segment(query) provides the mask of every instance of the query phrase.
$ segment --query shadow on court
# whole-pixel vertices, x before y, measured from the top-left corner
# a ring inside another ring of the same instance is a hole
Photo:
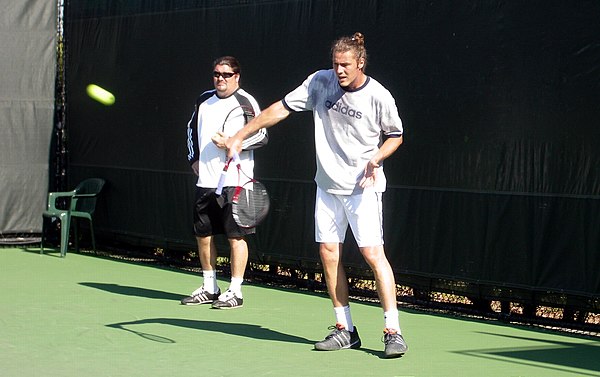
[[[179,301],[184,295],[150,289],[138,287],[128,286],[110,283],[81,282],[80,285],[101,290],[112,293],[129,296],[133,296],[154,299],[174,300]]]
[[[174,326],[203,331],[209,331],[269,341],[309,344],[312,345],[319,340],[311,340],[278,332],[261,326],[246,324],[225,323],[212,321],[192,320],[169,318],[157,318],[128,322],[118,323],[106,325],[108,327],[126,331],[151,341],[163,343],[177,343],[172,339],[149,333],[143,332],[136,329],[138,325],[155,324],[160,324]],[[80,285],[105,291],[116,294],[154,299],[161,299],[178,301],[184,295],[144,288],[108,283],[81,282]],[[370,354],[379,358],[385,358],[383,351],[361,347],[360,351]]]
[[[251,304],[243,311],[222,312],[208,308],[189,310],[178,305],[181,295],[177,287],[197,282],[197,277],[145,265],[72,253],[65,258],[40,256],[39,251],[14,248],[0,251],[0,285],[3,289],[0,299],[0,324],[1,374],[8,376],[135,376],[141,373],[148,376],[167,376],[175,372],[180,376],[215,375],[246,376],[387,376],[424,376],[501,377],[510,376],[548,377],[600,376],[600,343],[598,339],[479,319],[459,317],[405,307],[401,309],[410,351],[401,361],[384,361],[380,330],[381,310],[376,304],[356,302],[354,306],[363,340],[362,349],[332,353],[312,351],[314,343],[326,335],[326,329],[313,327],[328,325],[327,309],[331,306],[325,294],[253,284]],[[226,363],[226,375],[217,360],[230,360],[231,352],[239,352],[235,362]],[[189,358],[204,349],[210,350],[211,358]]]
[[[134,330],[137,326],[151,324],[156,324],[180,327],[194,330],[215,332],[261,340],[293,343],[312,344],[315,342],[308,339],[283,333],[260,326],[251,324],[236,323],[196,320],[169,318],[154,318],[148,319],[110,324],[105,326],[131,332],[150,340],[166,343],[176,343],[172,339],[158,337],[157,339],[154,335]]]
[[[260,326],[251,324],[182,319],[170,318],[155,318],[110,324],[105,326],[107,327],[129,332],[148,340],[161,343],[177,343],[173,339],[142,331],[139,330],[140,326],[157,324],[180,327],[194,330],[215,332],[232,335],[267,341],[283,342],[313,345],[318,340],[311,340],[304,338],[283,333]],[[382,351],[362,347],[356,351],[365,353],[382,359],[386,357]],[[313,349],[311,350],[315,352],[322,352]]]
[[[513,363],[520,363],[527,365],[541,363],[548,364],[545,368],[563,372],[571,368],[587,369],[591,373],[581,373],[582,376],[598,376],[600,371],[600,358],[599,349],[596,342],[590,342],[590,344],[548,340],[532,337],[525,337],[485,332],[478,332],[483,336],[508,338],[512,340],[525,341],[529,341],[539,343],[545,343],[542,345],[507,349],[505,348],[483,349],[459,351],[455,353],[486,359],[508,359]],[[554,368],[549,365],[555,365]]]

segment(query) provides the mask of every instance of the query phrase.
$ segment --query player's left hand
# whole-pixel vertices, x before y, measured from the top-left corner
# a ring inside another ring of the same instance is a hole
[[[377,172],[380,165],[372,160],[370,160],[367,164],[364,171],[364,175],[360,181],[358,185],[362,188],[372,187],[375,183],[377,176]]]
[[[223,149],[227,149],[226,143],[229,138],[228,136],[221,132],[217,132],[211,139],[212,141],[218,148]]]

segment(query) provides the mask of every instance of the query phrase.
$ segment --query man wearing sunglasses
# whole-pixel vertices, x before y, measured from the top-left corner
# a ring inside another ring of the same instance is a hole
[[[198,176],[193,214],[194,218],[193,227],[197,242],[204,283],[189,296],[182,299],[180,304],[189,305],[209,304],[216,309],[231,309],[243,307],[243,298],[241,288],[248,258],[248,250],[245,236],[254,233],[254,228],[246,229],[239,227],[233,218],[230,200],[232,191],[238,182],[236,169],[230,169],[225,180],[225,186],[220,201],[215,193],[220,176],[227,159],[226,140],[237,132],[252,118],[260,112],[257,100],[240,87],[240,65],[237,59],[231,56],[217,58],[213,63],[213,82],[214,88],[203,93],[196,99],[195,109],[187,127],[188,160],[194,172]],[[229,288],[223,294],[217,284],[216,267],[217,251],[213,236],[224,233],[230,244],[231,280]],[[262,130],[244,140],[240,155],[241,170],[252,178],[254,166],[253,150],[266,144],[268,140],[267,133]]]

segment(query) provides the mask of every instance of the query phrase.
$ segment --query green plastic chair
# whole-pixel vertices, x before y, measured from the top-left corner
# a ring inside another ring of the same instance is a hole
[[[79,251],[78,236],[78,229],[77,218],[89,220],[93,251],[96,247],[92,217],[95,210],[97,198],[105,183],[105,180],[98,178],[90,178],[81,182],[74,190],[66,192],[50,192],[48,196],[48,201],[47,210],[43,212],[43,218],[58,218],[60,222],[61,235],[60,240],[60,251],[61,257],[65,257],[68,249],[70,228],[72,223],[74,224],[74,244],[76,251]],[[46,221],[43,222],[40,253],[44,254],[44,240],[46,232]],[[67,202],[64,208],[60,208],[61,202]]]

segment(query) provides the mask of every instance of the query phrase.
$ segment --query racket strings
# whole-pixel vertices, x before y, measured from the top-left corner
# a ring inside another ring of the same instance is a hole
[[[231,200],[233,216],[235,221],[240,227],[247,228],[251,228],[260,224],[266,217],[269,211],[270,205],[270,201],[266,187],[255,179],[246,174],[241,167],[241,163],[238,156],[235,161],[238,174],[238,184],[235,189]],[[230,115],[235,111],[241,107],[246,123],[255,116],[254,110],[245,106],[239,106],[238,108],[232,109],[226,117],[222,127],[223,132]],[[216,192],[219,197],[220,205],[224,205],[224,201],[221,194],[229,164],[235,160],[232,158],[226,161]],[[248,180],[242,186],[242,181],[244,177]]]
[[[252,185],[252,189],[247,189],[246,185],[239,190],[239,193],[234,194],[234,198],[232,202],[233,206],[233,212],[234,220],[242,227],[254,227],[261,223],[266,217],[269,211],[270,205],[270,201],[268,193],[265,186],[261,183],[253,179]]]
[[[229,112],[226,116],[221,128],[221,132],[225,132],[226,125],[229,120],[230,117],[239,110],[241,110],[241,116],[243,116],[244,120],[244,124],[246,124],[255,117],[255,112],[253,108],[245,105],[241,105],[236,107],[229,111]],[[239,113],[232,117],[239,116]]]

